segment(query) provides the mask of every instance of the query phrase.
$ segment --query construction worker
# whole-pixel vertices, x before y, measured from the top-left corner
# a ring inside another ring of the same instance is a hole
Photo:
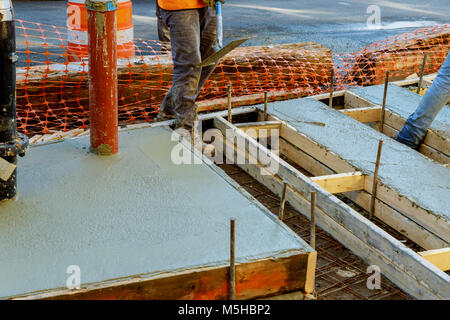
[[[158,38],[160,42],[162,42],[163,45],[167,46],[168,43],[170,43],[170,33],[169,29],[165,23],[164,22],[160,12],[160,8],[158,4],[158,0],[155,0],[156,4],[156,10],[157,24]]]
[[[202,68],[198,67],[202,60],[215,52],[216,38],[216,16],[214,8],[216,1],[212,0],[158,0],[161,17],[170,30],[170,38],[172,49],[172,56],[174,68],[172,86],[166,95],[161,106],[157,120],[176,119],[176,128],[183,128],[190,131],[194,124],[196,109],[195,101],[201,89],[214,69],[215,65]]]
[[[414,149],[418,149],[425,137],[428,128],[441,110],[448,102],[450,98],[450,54],[448,54],[436,77],[433,82],[432,86],[428,89],[414,113],[409,116],[401,131],[397,135],[396,140]]]

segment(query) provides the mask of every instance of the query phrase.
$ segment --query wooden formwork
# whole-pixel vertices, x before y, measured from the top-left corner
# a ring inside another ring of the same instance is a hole
[[[424,228],[397,212],[395,208],[402,207],[414,208],[414,204],[405,202],[384,187],[376,197],[375,216],[401,231],[423,248],[443,248],[439,251],[415,252],[377,226],[333,195],[337,193],[353,191],[357,195],[349,197],[362,207],[368,209],[371,196],[372,177],[356,171],[343,159],[339,159],[331,152],[325,150],[310,139],[279,119],[269,115],[268,119],[269,123],[262,121],[260,129],[273,130],[276,121],[279,127],[279,153],[317,177],[313,178],[307,177],[287,162],[280,158],[278,154],[268,149],[258,142],[260,130],[256,130],[258,125],[254,122],[251,126],[240,124],[233,124],[220,117],[215,117],[214,124],[223,134],[224,148],[234,150],[233,157],[239,157],[246,160],[235,163],[241,168],[277,195],[282,195],[284,183],[289,185],[286,194],[287,201],[297,210],[309,218],[310,213],[310,194],[315,191],[317,195],[316,220],[319,226],[368,263],[380,266],[383,274],[403,290],[417,299],[450,299],[450,277],[443,271],[447,270],[446,262],[449,257],[448,242],[430,233]],[[254,153],[262,154],[277,166],[275,171],[260,162]],[[231,138],[226,135],[227,131],[233,133]],[[245,144],[235,143],[238,138]],[[261,121],[263,116],[259,114]],[[263,137],[267,137],[267,131]],[[420,209],[416,213],[420,215]]]

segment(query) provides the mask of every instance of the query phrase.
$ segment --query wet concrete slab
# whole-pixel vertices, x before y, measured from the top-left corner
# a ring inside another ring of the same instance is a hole
[[[348,162],[356,169],[366,174],[373,175],[379,140],[383,138],[384,142],[379,173],[379,181],[424,209],[434,216],[442,218],[444,222],[450,223],[450,169],[431,161],[419,153],[367,126],[335,110],[316,100],[309,98],[304,98],[273,103],[269,104],[268,112],[289,124],[303,134]],[[263,106],[259,105],[259,109],[263,110]],[[320,123],[325,125],[316,125]]]
[[[236,249],[237,263],[270,257],[276,258],[296,252],[313,252],[311,248],[291,230],[258,204],[250,200],[250,196],[237,190],[238,186],[224,176],[220,169],[205,164],[187,165],[175,165],[171,160],[171,153],[176,142],[171,142],[171,130],[161,127],[120,132],[120,154],[108,157],[99,157],[89,152],[89,137],[78,138],[30,149],[25,158],[20,159],[18,174],[19,195],[16,200],[0,204],[0,298],[54,288],[65,288],[68,265],[80,266],[82,284],[141,274],[155,274],[190,269],[197,267],[227,265],[229,257],[229,221],[232,216],[236,219]]]
[[[400,87],[396,85],[389,85],[387,98],[386,101],[386,108],[406,119],[416,110],[422,98],[422,96],[413,92],[406,88]],[[429,129],[433,131],[440,136],[446,139],[450,139],[450,109],[448,106],[444,106],[432,123]],[[375,104],[382,105],[383,101],[384,85],[376,85],[378,86],[373,86],[357,88],[353,88],[349,90],[355,94]]]

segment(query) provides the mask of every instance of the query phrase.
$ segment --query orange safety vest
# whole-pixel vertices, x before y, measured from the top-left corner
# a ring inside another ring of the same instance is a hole
[[[204,1],[200,0],[158,0],[158,4],[160,8],[167,10],[175,10],[192,9],[205,7]]]

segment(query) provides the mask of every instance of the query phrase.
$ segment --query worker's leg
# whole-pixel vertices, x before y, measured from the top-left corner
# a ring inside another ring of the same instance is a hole
[[[161,107],[161,111],[166,114],[174,114],[179,126],[192,127],[195,114],[195,100],[201,72],[201,68],[197,67],[201,61],[200,46],[200,16],[199,9],[171,11],[160,9],[164,21],[169,28],[172,47],[172,54],[174,67],[172,87],[166,96]]]
[[[201,12],[201,34],[200,49],[202,60],[203,60],[210,56],[215,52],[215,48],[217,41],[217,29],[216,25],[217,23],[215,10],[208,7],[204,7]],[[216,64],[202,68],[202,70],[197,91],[197,96],[200,91],[204,85],[206,81],[214,70],[217,64]]]
[[[427,91],[425,95],[422,99],[418,107],[414,113],[410,115],[402,129],[397,136],[398,141],[415,149],[418,148],[425,137],[427,130],[444,105],[446,105],[450,98],[450,53],[444,62],[431,86]]]
[[[158,37],[161,42],[165,43],[169,43],[170,41],[170,36],[169,29],[165,23],[161,15],[160,7],[159,6],[157,0],[156,1],[156,13],[157,21]]]

